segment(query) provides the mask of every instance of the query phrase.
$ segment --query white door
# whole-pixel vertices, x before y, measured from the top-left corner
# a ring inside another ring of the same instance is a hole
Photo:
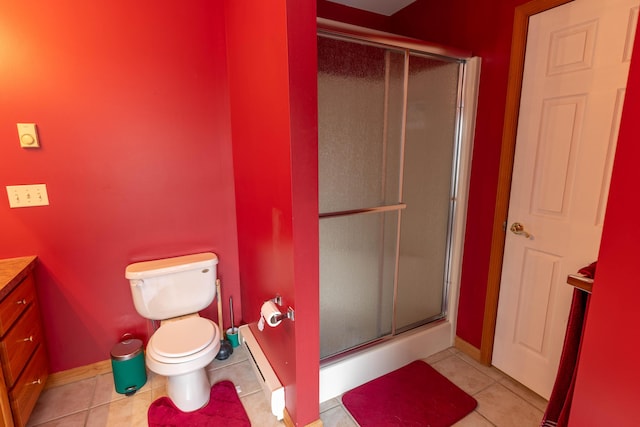
[[[637,17],[639,0],[577,0],[530,18],[514,163],[493,356],[495,366],[547,399],[553,386],[562,349],[573,288],[566,283],[567,276],[597,259],[610,176]],[[521,224],[525,232],[516,234],[508,229],[515,223]]]

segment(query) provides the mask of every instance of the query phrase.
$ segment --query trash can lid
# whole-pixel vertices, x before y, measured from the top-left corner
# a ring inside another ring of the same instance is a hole
[[[115,360],[126,360],[131,359],[136,356],[142,352],[142,341],[138,339],[128,339],[118,343],[112,348],[111,353],[111,357]]]

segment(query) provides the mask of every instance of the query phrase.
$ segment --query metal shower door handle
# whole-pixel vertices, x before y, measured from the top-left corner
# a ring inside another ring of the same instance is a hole
[[[517,235],[522,235],[527,238],[531,238],[531,234],[526,231],[525,231],[524,227],[521,223],[517,222],[515,222],[510,226],[510,231]]]

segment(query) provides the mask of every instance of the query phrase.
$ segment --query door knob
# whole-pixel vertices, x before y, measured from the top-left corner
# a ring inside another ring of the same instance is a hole
[[[522,235],[527,238],[531,238],[531,234],[526,231],[525,231],[524,227],[521,223],[517,222],[515,222],[510,226],[510,231],[517,235]]]

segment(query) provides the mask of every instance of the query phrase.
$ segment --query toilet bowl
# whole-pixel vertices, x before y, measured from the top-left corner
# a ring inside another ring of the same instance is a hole
[[[210,305],[215,297],[216,289],[215,285],[218,259],[214,253],[205,253],[134,263],[126,267],[125,277],[129,279],[134,305],[137,312],[147,319],[160,320],[161,325],[148,341],[145,358],[148,369],[157,374],[167,376],[167,391],[169,397],[176,407],[184,412],[194,411],[206,405],[209,400],[211,386],[205,369],[214,359],[220,348],[221,332],[216,324],[211,320],[201,317],[197,313]]]
[[[199,409],[208,403],[210,394],[210,385],[205,367],[213,361],[220,348],[220,332],[218,326],[208,319],[197,317],[190,317],[182,319],[163,323],[150,339],[147,345],[146,358],[147,367],[153,372],[167,377],[167,388],[168,396],[179,409],[185,412],[189,412]]]

